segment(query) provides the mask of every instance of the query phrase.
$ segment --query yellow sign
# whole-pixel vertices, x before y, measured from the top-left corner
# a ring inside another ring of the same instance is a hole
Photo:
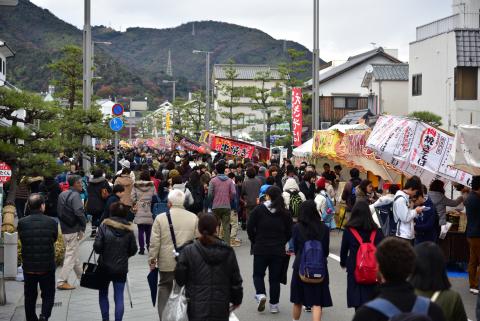
[[[171,121],[170,112],[167,112],[166,115],[166,130],[167,132],[170,131],[171,127]]]
[[[336,147],[340,142],[342,137],[340,132],[333,130],[318,130],[320,131],[315,131],[314,136],[314,140],[312,146],[312,152],[314,155],[326,157],[336,157],[337,155],[336,151]]]

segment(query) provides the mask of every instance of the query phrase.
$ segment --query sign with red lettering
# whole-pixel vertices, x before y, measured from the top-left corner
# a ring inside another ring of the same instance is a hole
[[[10,166],[4,162],[0,162],[0,184],[10,181],[12,173]]]
[[[300,146],[302,143],[302,129],[303,125],[302,120],[302,89],[298,87],[292,88],[292,122],[293,136],[294,146]]]

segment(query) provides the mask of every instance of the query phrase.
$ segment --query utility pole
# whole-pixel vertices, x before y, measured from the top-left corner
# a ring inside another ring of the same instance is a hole
[[[83,41],[83,110],[89,110],[91,106],[92,80],[92,48],[91,25],[90,21],[91,21],[91,0],[84,0],[84,18]],[[86,158],[86,155],[82,155],[82,166],[85,171],[89,171],[91,165],[90,160]],[[88,148],[92,145],[91,136],[84,136],[84,145]]]
[[[209,51],[193,50],[193,54],[204,53],[206,54],[206,87],[205,91],[206,101],[205,124],[205,129],[208,130],[210,129],[210,54],[213,53]]]
[[[321,113],[319,103],[319,44],[319,0],[313,0],[314,11],[313,28],[313,35],[314,33],[313,45],[312,80],[312,131],[320,129],[320,123]]]

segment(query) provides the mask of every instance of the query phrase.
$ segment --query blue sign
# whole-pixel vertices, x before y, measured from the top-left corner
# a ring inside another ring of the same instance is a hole
[[[120,104],[115,104],[114,106],[113,104],[112,110],[112,114],[116,116],[121,116],[123,114],[124,110],[123,106]]]
[[[123,128],[124,124],[123,120],[120,118],[115,117],[111,119],[109,123],[110,127],[113,131],[119,131]]]

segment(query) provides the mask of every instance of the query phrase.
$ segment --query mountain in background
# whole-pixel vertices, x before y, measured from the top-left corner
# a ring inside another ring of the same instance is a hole
[[[151,97],[150,101],[157,103],[163,99],[171,97],[171,87],[162,83],[164,79],[178,79],[177,96],[203,88],[205,76],[205,54],[193,55],[192,50],[201,50],[212,51],[211,64],[225,63],[230,59],[243,64],[262,64],[277,65],[287,58],[286,49],[292,48],[306,52],[305,59],[311,60],[311,51],[296,42],[275,39],[259,30],[226,23],[210,21],[185,23],[175,28],[162,29],[140,28],[128,28],[124,33],[103,26],[93,27],[92,32],[94,41],[110,41],[112,45],[96,45],[95,50],[95,75],[103,78],[95,82],[95,90],[98,96],[105,97],[118,95],[136,98]],[[52,74],[47,65],[60,57],[60,49],[67,44],[82,45],[82,31],[52,14],[48,9],[43,9],[27,0],[20,0],[17,7],[3,7],[0,11],[0,39],[5,40],[15,52],[15,57],[9,60],[8,77],[9,81],[20,88],[36,91],[46,91]],[[173,78],[166,74],[169,49],[171,54]],[[307,79],[312,72],[308,70],[302,76]]]

